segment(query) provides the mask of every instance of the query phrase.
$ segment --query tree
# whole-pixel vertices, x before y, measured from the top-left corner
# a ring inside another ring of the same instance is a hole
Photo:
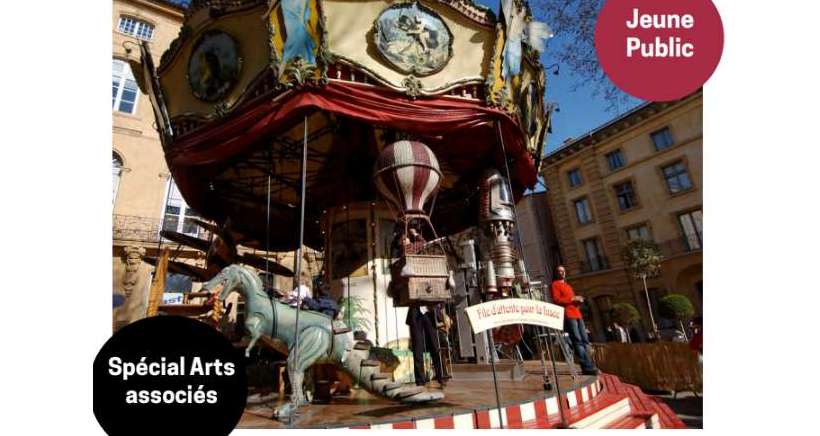
[[[640,321],[640,314],[636,307],[629,303],[615,303],[610,310],[610,316],[613,321],[624,327],[627,337],[631,343],[630,327],[636,324]]]
[[[629,303],[615,303],[610,310],[610,315],[613,320],[624,327],[628,327],[633,325],[640,320],[640,314],[636,307]]]
[[[690,319],[694,314],[694,308],[691,302],[686,296],[678,294],[670,294],[661,298],[658,303],[659,313],[665,318],[678,321],[685,338],[688,340],[684,326],[684,321]]]
[[[557,62],[570,69],[577,78],[572,85],[573,91],[582,88],[590,88],[593,96],[602,98],[607,104],[607,111],[616,111],[629,102],[631,98],[611,82],[600,66],[594,44],[594,36],[598,15],[605,0],[530,0],[533,13],[538,20],[547,23],[555,33],[555,37],[547,41],[545,55],[549,64]]]
[[[651,322],[653,332],[657,338],[657,328],[652,311],[651,302],[646,283],[647,278],[656,276],[660,273],[663,256],[657,244],[652,241],[641,239],[635,239],[628,242],[624,248],[623,256],[626,264],[634,276],[642,280]]]

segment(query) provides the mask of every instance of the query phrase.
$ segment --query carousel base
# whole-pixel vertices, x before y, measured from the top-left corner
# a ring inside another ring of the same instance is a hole
[[[479,379],[453,379],[448,382],[443,402],[411,406],[376,397],[358,389],[351,396],[334,398],[330,404],[312,404],[301,407],[297,416],[288,424],[271,419],[274,408],[288,400],[281,397],[264,405],[249,405],[241,419],[238,428],[357,428],[445,429],[534,428],[544,429],[569,427],[574,428],[685,428],[684,424],[664,403],[642,393],[639,388],[621,382],[617,377],[606,374],[598,376],[578,376],[575,380],[569,375],[566,366],[559,366],[560,398],[555,389],[544,391],[540,362],[525,362],[525,376],[519,380],[499,380],[500,412],[497,406],[492,382]],[[558,401],[563,405],[563,420]]]

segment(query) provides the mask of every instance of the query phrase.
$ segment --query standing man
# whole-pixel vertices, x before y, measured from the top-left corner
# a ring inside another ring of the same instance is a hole
[[[616,322],[613,322],[612,326],[615,336],[615,342],[624,343],[629,343],[630,339],[627,330],[622,326]]]
[[[587,352],[587,347],[589,341],[584,322],[578,306],[584,302],[584,297],[576,295],[571,287],[566,281],[566,268],[562,265],[556,266],[556,280],[551,283],[551,294],[554,303],[564,307],[565,311],[564,318],[564,330],[569,336],[574,353],[581,366],[583,375],[596,375],[598,372]]]
[[[697,352],[699,361],[702,368],[703,358],[703,338],[702,329],[703,331],[702,317],[698,316],[691,321],[691,325],[693,330],[693,335],[689,343],[690,349],[695,352]]]
[[[445,387],[446,382],[443,376],[443,366],[441,361],[439,340],[437,331],[435,327],[439,321],[439,306],[435,305],[414,305],[409,308],[405,324],[409,325],[411,347],[413,354],[414,377],[416,385],[423,386],[428,382],[424,364],[424,351],[429,352],[433,364],[436,380],[442,389]]]

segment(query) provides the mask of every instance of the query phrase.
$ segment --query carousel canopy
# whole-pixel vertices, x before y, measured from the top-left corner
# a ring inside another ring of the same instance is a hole
[[[440,164],[441,186],[431,219],[441,235],[457,231],[476,223],[477,183],[485,169],[510,167],[514,196],[535,184],[547,122],[543,107],[545,77],[536,52],[505,20],[467,0],[436,0],[409,2],[331,0],[245,1],[193,1],[179,36],[162,56],[158,69],[141,76],[156,78],[154,87],[149,86],[159,123],[172,128],[162,133],[167,162],[185,200],[204,216],[222,224],[229,219],[233,229],[261,242],[272,250],[293,249],[297,243],[301,149],[308,146],[306,193],[306,245],[322,247],[319,219],[324,210],[351,202],[379,200],[371,172],[381,151],[398,140],[415,140],[429,147]],[[521,55],[514,69],[501,57],[512,48]],[[509,2],[521,18],[531,19],[526,3]]]

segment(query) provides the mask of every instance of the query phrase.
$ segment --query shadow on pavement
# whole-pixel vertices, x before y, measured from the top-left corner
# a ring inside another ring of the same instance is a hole
[[[676,399],[669,393],[647,392],[647,393],[663,400],[679,417],[689,428],[703,429],[703,418],[702,414],[703,408],[702,401],[702,397],[696,397],[690,392],[679,392]]]

